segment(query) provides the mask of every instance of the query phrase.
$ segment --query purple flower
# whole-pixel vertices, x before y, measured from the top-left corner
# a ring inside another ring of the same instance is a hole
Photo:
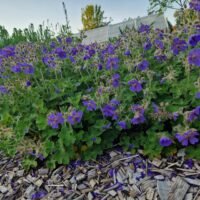
[[[148,25],[141,24],[141,25],[138,30],[139,33],[149,33],[150,31],[150,26]]]
[[[34,74],[34,70],[35,71],[33,66],[29,64],[24,63],[22,64],[21,65],[23,69],[24,74]]]
[[[29,80],[27,81],[26,82],[26,87],[32,86],[31,85],[31,81]]]
[[[131,109],[133,112],[136,112],[140,114],[144,114],[144,110],[143,106],[139,105],[140,104],[136,104],[132,106]]]
[[[144,60],[138,64],[137,67],[140,71],[145,71],[149,66],[149,62],[146,60]]]
[[[99,71],[103,69],[102,63],[101,65],[100,62],[97,66],[97,67]]]
[[[52,56],[45,56],[47,57],[43,57],[42,60],[44,64],[51,68],[55,68],[56,64],[55,62],[55,58]]]
[[[200,34],[194,34],[190,36],[189,41],[188,41],[191,46],[194,47],[197,45],[200,40]]]
[[[4,94],[8,93],[8,90],[5,86],[1,85],[0,86],[0,94]]]
[[[52,113],[48,116],[48,125],[50,125],[53,129],[57,129],[59,126],[60,123],[61,125],[64,124],[64,119],[62,113],[58,112],[56,114]]]
[[[198,0],[191,0],[189,4],[190,8],[198,12],[200,12],[200,1]]]
[[[194,120],[198,119],[198,118],[200,114],[200,106],[197,106],[196,108],[189,112],[187,120],[190,122],[194,121]]]
[[[37,192],[33,194],[32,193],[31,199],[34,200],[41,199],[47,195],[47,192],[43,190],[42,190],[38,192]]]
[[[120,101],[116,100],[117,99],[112,99],[109,104],[115,107],[118,107],[116,106],[120,105]]]
[[[154,43],[156,47],[156,48],[163,49],[164,49],[164,45],[162,41],[158,39],[157,38],[154,42]]]
[[[57,48],[55,51],[56,54],[59,58],[64,59],[67,57],[66,52],[61,48]]]
[[[130,50],[126,50],[124,53],[124,55],[129,56],[131,56],[131,51]]]
[[[137,113],[134,117],[134,118],[131,119],[131,123],[134,125],[141,124],[145,122],[145,118],[144,115],[138,114]]]
[[[21,66],[17,65],[11,67],[11,71],[15,73],[20,73],[22,71]]]
[[[174,112],[172,116],[173,116],[173,120],[176,121],[178,119],[179,115],[179,113],[175,112]]]
[[[125,121],[122,121],[118,122],[118,124],[119,125],[121,129],[127,129],[127,126]]]
[[[172,144],[172,140],[169,138],[165,136],[161,137],[159,142],[161,146],[166,147],[170,146]]]
[[[56,43],[54,41],[50,43],[50,47],[53,48],[57,47],[56,46]]]
[[[105,117],[112,117],[112,119],[116,119],[117,117],[116,111],[116,107],[108,104],[106,105],[102,108],[102,112]]]
[[[114,74],[112,77],[112,86],[115,88],[119,87],[120,83],[119,84],[120,79],[120,75],[118,74]]]
[[[72,125],[79,123],[80,123],[83,115],[83,112],[82,111],[78,111],[74,110],[75,111],[72,111],[70,115],[69,115],[67,119],[68,123],[70,123]]]
[[[71,44],[73,40],[72,39],[71,37],[67,37],[66,40],[66,41],[67,44]]]
[[[86,106],[88,111],[91,111],[96,110],[97,106],[96,103],[92,100],[85,100],[87,101],[83,101],[83,105]]]
[[[188,46],[186,41],[184,40],[182,40],[178,38],[174,38],[171,48],[172,51],[174,55],[178,55],[181,51],[183,51],[187,50]]]
[[[200,99],[200,92],[197,92],[195,97],[197,98],[195,99]]]
[[[119,66],[119,59],[116,57],[110,57],[112,58],[108,58],[106,66],[107,71],[108,70],[113,70],[111,69],[117,70]]]
[[[10,57],[15,56],[15,47],[6,47],[0,50],[0,55],[3,55],[1,56],[8,58],[6,57]]]
[[[187,159],[189,160],[185,160],[184,164],[188,166],[189,169],[192,169],[194,165],[194,163],[192,159]]]
[[[159,111],[159,106],[157,106],[153,101],[152,105],[154,112],[154,113],[158,113]]]
[[[200,49],[195,49],[191,50],[188,56],[188,62],[190,65],[194,65],[200,67]]]
[[[135,80],[132,80],[127,83],[130,85],[130,90],[133,92],[138,92],[142,91],[143,87],[142,89],[142,86],[139,81]]]
[[[167,57],[166,55],[162,54],[158,55],[156,55],[155,58],[156,60],[161,62],[166,61]]]
[[[144,43],[143,46],[144,50],[148,50],[151,49],[152,45],[150,41],[148,41]]]
[[[190,142],[190,144],[195,144],[199,142],[199,137],[198,139],[199,134],[198,132],[193,130],[190,130],[188,131],[183,134],[177,133],[175,137],[176,137],[179,142],[184,146],[188,146]]]

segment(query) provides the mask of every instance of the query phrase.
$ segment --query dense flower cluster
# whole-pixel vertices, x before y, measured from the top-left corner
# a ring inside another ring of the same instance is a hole
[[[121,37],[108,42],[99,44],[95,43],[88,45],[83,44],[71,37],[59,37],[44,44],[25,44],[14,47],[7,47],[0,50],[0,108],[0,123],[12,129],[20,141],[26,133],[27,138],[35,134],[36,138],[41,138],[42,147],[39,151],[49,163],[54,166],[58,163],[67,163],[71,160],[81,156],[84,160],[93,158],[102,153],[104,149],[110,148],[114,145],[121,145],[129,150],[143,148],[145,154],[153,157],[159,155],[166,154],[166,148],[171,147],[175,151],[187,145],[191,156],[197,157],[197,150],[199,146],[200,92],[200,79],[199,75],[200,65],[200,30],[198,26],[188,27],[178,33],[169,34],[161,30],[152,30],[149,25],[142,24],[137,31],[130,29],[124,32]],[[9,143],[8,139],[0,143],[0,149],[6,150],[4,145]],[[197,1],[192,1],[192,7],[198,8]]]

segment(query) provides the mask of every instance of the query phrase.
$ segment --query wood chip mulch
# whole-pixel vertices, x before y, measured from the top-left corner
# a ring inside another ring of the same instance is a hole
[[[184,151],[180,151],[177,156],[167,158],[159,160],[159,159],[150,160],[144,157],[141,153],[134,155],[128,152],[124,152],[119,149],[114,149],[106,153],[96,161],[87,161],[89,162],[76,161],[67,166],[60,166],[54,170],[49,170],[43,167],[33,169],[28,172],[24,170],[21,163],[23,161],[19,153],[13,159],[6,157],[0,152],[0,200],[23,200],[27,199],[70,200],[200,200],[200,162],[189,159],[184,159]]]

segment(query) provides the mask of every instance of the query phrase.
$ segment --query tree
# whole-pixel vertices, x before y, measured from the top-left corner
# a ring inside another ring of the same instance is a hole
[[[83,30],[89,30],[100,27],[107,25],[111,22],[105,22],[103,21],[107,18],[104,17],[104,11],[101,10],[101,6],[95,5],[87,5],[85,9],[82,9],[82,18]]]
[[[176,24],[177,26],[187,24],[192,23],[197,20],[198,20],[198,17],[195,11],[191,9],[186,9],[182,12],[183,11],[175,11],[174,15],[176,22]]]
[[[149,0],[150,6],[149,10],[148,11],[149,14],[151,14],[155,13],[160,14],[164,12],[168,9],[171,9],[183,11],[186,9],[189,2],[189,0]]]

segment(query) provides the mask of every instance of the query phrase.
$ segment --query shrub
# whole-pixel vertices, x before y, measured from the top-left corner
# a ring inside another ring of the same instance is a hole
[[[200,95],[200,79],[199,75],[200,57],[199,33],[198,26],[192,26],[171,34],[158,30],[153,31],[147,26],[142,25],[138,31],[130,30],[125,31],[122,36],[108,43],[85,45],[78,43],[71,39],[59,38],[48,45],[42,45],[27,43],[1,49],[0,54],[1,71],[0,88],[0,135],[1,139],[0,148],[12,156],[17,150],[25,155],[25,166],[35,166],[37,161],[45,161],[48,167],[54,168],[58,164],[68,164],[71,160],[80,158],[85,160],[94,159],[105,150],[116,145],[122,146],[127,150],[134,152],[138,148],[143,149],[144,153],[151,158],[163,155],[173,155],[180,148],[187,146],[188,156],[199,159],[199,133],[200,125],[199,121],[200,111],[199,103]]]

